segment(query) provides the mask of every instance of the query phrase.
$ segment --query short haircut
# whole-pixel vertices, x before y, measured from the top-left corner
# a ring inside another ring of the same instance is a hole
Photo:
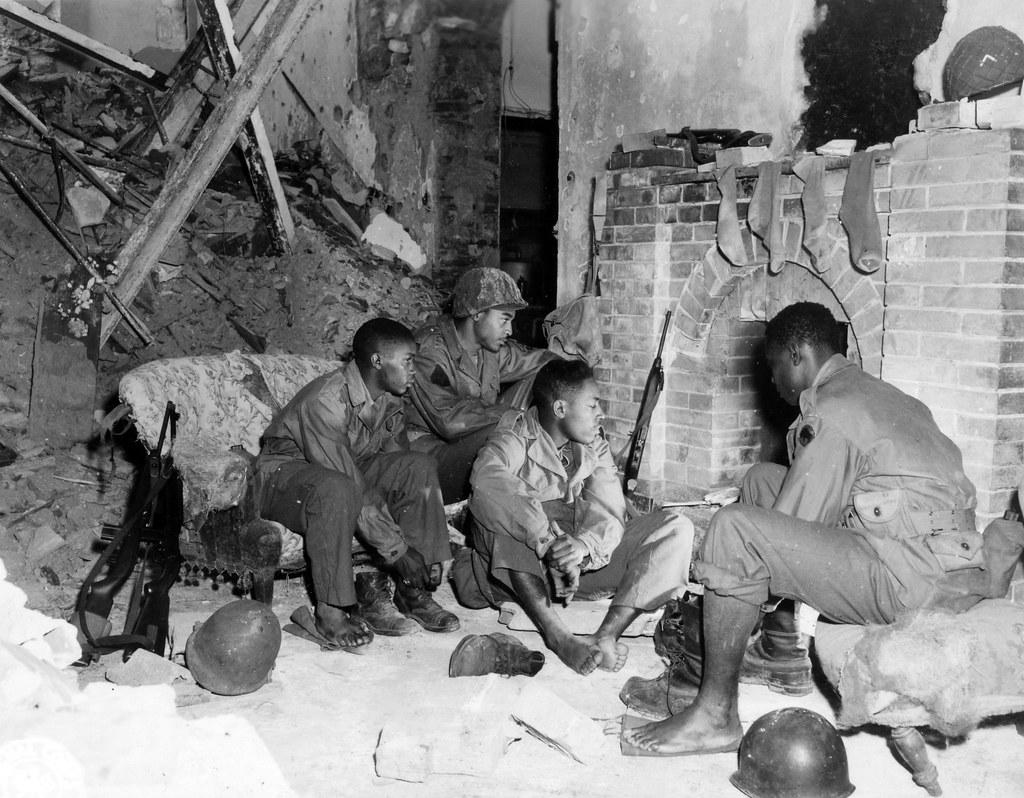
[[[810,302],[798,302],[784,308],[768,322],[765,334],[765,351],[770,352],[785,348],[791,344],[807,344],[818,351],[837,352],[837,322],[830,311],[821,304]]]
[[[593,369],[583,360],[566,360],[559,358],[548,362],[539,370],[535,378],[533,389],[533,403],[540,407],[550,407],[557,399],[565,399],[579,391],[586,382],[594,379]]]
[[[357,363],[364,365],[368,364],[372,355],[393,346],[407,344],[414,344],[415,340],[410,330],[402,324],[391,319],[381,317],[369,320],[359,327],[354,336],[352,343],[353,355]]]

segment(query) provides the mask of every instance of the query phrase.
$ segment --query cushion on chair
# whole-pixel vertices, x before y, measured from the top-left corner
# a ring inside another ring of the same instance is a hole
[[[316,377],[340,367],[339,361],[301,355],[250,355],[234,352],[223,355],[174,358],[154,361],[137,367],[122,377],[119,386],[120,400],[130,407],[140,438],[150,450],[156,445],[167,400],[173,401],[179,414],[177,425],[177,445],[226,450],[237,445],[256,455],[259,450],[259,439],[274,414],[302,387]]]
[[[924,610],[908,614],[890,625],[853,626],[819,622],[815,634],[815,650],[827,678],[838,689],[842,705],[837,721],[842,728],[875,723],[890,726],[929,726],[948,736],[964,735],[986,717],[1024,711],[1024,605],[1001,599],[988,599],[957,615],[943,610]]]
[[[172,458],[182,480],[184,521],[181,539],[194,549],[201,544],[200,530],[212,512],[239,506],[245,494],[252,458],[259,450],[259,439],[275,412],[290,400],[298,390],[317,377],[340,367],[339,361],[303,355],[253,355],[233,352],[222,355],[162,359],[141,365],[122,377],[119,387],[120,400],[129,407],[141,442],[150,450],[156,447],[167,401],[173,401],[179,415]],[[281,526],[283,547],[280,566],[285,569],[301,567],[303,559],[302,538]]]

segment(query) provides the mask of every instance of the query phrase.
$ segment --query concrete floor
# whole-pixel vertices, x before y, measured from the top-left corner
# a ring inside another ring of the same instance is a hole
[[[604,736],[601,761],[585,766],[521,731],[488,777],[433,775],[418,783],[377,777],[373,757],[381,728],[413,728],[432,719],[449,725],[467,711],[456,696],[471,696],[479,677],[453,680],[446,675],[450,652],[464,634],[504,631],[494,611],[470,611],[458,606],[446,585],[439,590],[439,600],[463,619],[461,631],[445,635],[422,633],[402,638],[378,637],[365,655],[321,652],[316,645],[285,633],[272,682],[254,693],[238,697],[217,697],[177,710],[186,719],[209,719],[226,714],[241,715],[255,727],[294,792],[302,796],[588,796],[740,796],[728,780],[738,761],[735,754],[672,758],[622,758],[614,735]],[[1018,734],[1013,717],[976,730],[967,740],[928,746],[947,796],[1024,797],[1024,738]],[[629,639],[630,657],[621,673],[598,672],[586,678],[576,675],[551,656],[533,681],[581,712],[614,731],[624,710],[616,695],[630,675],[653,676],[663,668],[649,636]],[[875,729],[844,735],[851,775],[858,797],[921,798],[926,794],[891,754],[882,731]],[[193,624],[233,597],[224,589],[214,592],[208,584],[195,587],[175,586],[172,593],[175,648],[181,648]],[[805,707],[835,719],[828,699],[821,691],[798,699],[775,695],[763,687],[742,685],[741,714],[745,725],[771,710],[787,706]],[[301,580],[277,581],[274,608],[282,623],[306,598]],[[544,648],[535,632],[513,633],[531,648]]]

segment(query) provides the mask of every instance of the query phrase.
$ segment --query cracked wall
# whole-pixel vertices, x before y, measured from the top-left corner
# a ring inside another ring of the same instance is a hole
[[[799,52],[802,36],[813,20],[813,0],[783,0],[769,4],[755,0],[724,0],[696,3],[677,0],[562,0],[557,18],[560,153],[559,172],[559,301],[578,295],[587,263],[589,186],[592,175],[602,181],[607,159],[623,134],[659,129],[677,133],[682,127],[755,129],[773,134],[773,155],[788,154],[800,133],[793,128],[804,108],[803,89],[805,78]],[[599,189],[597,213],[603,215],[603,191]]]

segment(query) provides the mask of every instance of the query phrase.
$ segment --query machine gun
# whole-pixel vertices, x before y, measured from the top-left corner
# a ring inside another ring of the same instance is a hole
[[[169,590],[177,578],[182,561],[179,545],[179,535],[182,523],[182,484],[173,462],[172,453],[178,415],[173,402],[167,401],[157,446],[148,454],[133,493],[123,524],[106,535],[107,545],[80,588],[71,623],[78,628],[83,654],[77,664],[87,665],[102,655],[124,649],[126,659],[136,649],[142,648],[162,656],[168,637]],[[135,570],[138,561],[138,571],[131,591],[123,633],[111,636],[110,614],[115,597]],[[169,444],[165,455],[163,447],[169,433]]]
[[[657,353],[647,377],[639,408],[637,419],[629,441],[628,453],[623,470],[623,489],[626,496],[631,496],[636,489],[641,462],[649,430],[652,415],[664,386],[664,375],[662,363],[662,354],[672,314],[671,310],[666,312]]]

